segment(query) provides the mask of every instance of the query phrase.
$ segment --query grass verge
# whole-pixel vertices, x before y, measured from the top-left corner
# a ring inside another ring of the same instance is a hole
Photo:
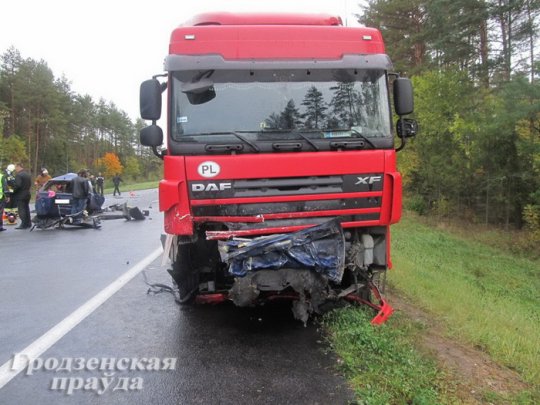
[[[540,303],[540,262],[515,255],[508,250],[488,245],[478,234],[454,233],[448,230],[422,224],[413,214],[408,213],[401,223],[393,227],[392,241],[394,270],[389,272],[390,283],[418,306],[434,316],[446,335],[451,339],[481,350],[497,363],[516,371],[531,389],[517,390],[507,395],[490,390],[482,392],[484,402],[498,404],[527,404],[540,403]],[[362,404],[389,404],[416,403],[420,404],[463,403],[463,398],[452,376],[441,369],[419,343],[424,325],[399,314],[395,315],[381,328],[372,327],[369,322],[373,314],[359,309],[343,309],[326,315],[324,321],[331,345],[339,357],[343,369]]]
[[[442,230],[432,228],[422,224],[409,214],[401,223],[393,228],[393,259],[395,270],[390,272],[390,282],[420,305],[443,320],[450,335],[485,351],[497,362],[515,370],[528,382],[533,383],[540,380],[540,263],[520,257],[475,241],[473,235],[469,238],[458,237]]]
[[[457,401],[451,393],[452,387],[434,361],[422,355],[415,348],[413,343],[420,330],[417,325],[398,315],[393,317],[385,325],[374,327],[369,323],[374,314],[362,308],[344,308],[326,315],[323,321],[325,328],[329,333],[330,345],[339,357],[342,370],[345,374],[355,392],[359,404],[422,404],[452,403]]]

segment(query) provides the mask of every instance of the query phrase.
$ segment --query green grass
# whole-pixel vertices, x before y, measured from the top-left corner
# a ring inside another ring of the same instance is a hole
[[[154,181],[150,181],[137,183],[120,184],[119,188],[121,192],[126,192],[149,189],[157,188],[159,183],[159,179]],[[104,194],[113,194],[114,186],[104,188]]]
[[[325,328],[329,331],[329,339],[332,348],[339,356],[341,367],[355,392],[359,404],[422,404],[457,403],[457,399],[451,393],[453,389],[446,377],[437,367],[434,361],[423,356],[414,347],[414,339],[421,331],[418,326],[397,314],[383,325],[375,327],[370,324],[373,313],[357,307],[337,310],[325,316],[323,321]]]
[[[406,215],[402,222],[393,228],[393,237],[392,241],[394,270],[390,272],[389,278],[392,284],[414,300],[418,304],[443,320],[451,336],[481,348],[496,361],[517,371],[527,382],[534,383],[540,380],[540,265],[538,261],[529,260],[475,241],[475,235],[466,238],[455,236],[442,230],[434,229],[422,224],[411,215]]]
[[[436,226],[423,224],[413,213],[407,213],[401,222],[392,228],[392,254],[394,269],[390,271],[388,277],[392,287],[399,290],[418,306],[432,314],[450,338],[479,348],[488,354],[494,361],[517,371],[532,389],[505,394],[489,390],[482,392],[484,402],[499,404],[527,404],[540,403],[540,290],[540,262],[512,254],[510,249],[501,248],[502,240],[485,243],[493,234],[486,237],[476,232],[465,233],[463,229],[441,229]],[[404,314],[396,314],[380,327],[374,327],[369,323],[374,313],[356,308],[347,308],[327,314],[323,320],[330,344],[340,359],[341,368],[355,391],[360,404],[457,404],[463,401],[457,381],[438,367],[431,356],[419,345],[420,335],[425,325],[409,318]]]

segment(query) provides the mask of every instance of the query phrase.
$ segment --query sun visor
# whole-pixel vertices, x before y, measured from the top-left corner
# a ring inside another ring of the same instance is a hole
[[[269,70],[292,69],[361,69],[392,70],[392,64],[387,54],[380,54],[358,55],[343,55],[342,59],[330,60],[226,60],[220,55],[170,55],[166,57],[164,67],[165,71],[208,70]]]

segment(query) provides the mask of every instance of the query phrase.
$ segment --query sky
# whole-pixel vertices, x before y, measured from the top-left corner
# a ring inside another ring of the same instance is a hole
[[[281,12],[303,12],[328,13],[341,16],[346,25],[358,25],[354,16],[360,12],[359,0],[198,0],[189,1],[175,0],[94,0],[90,1],[62,0],[19,0],[3,2],[1,7],[0,28],[0,54],[4,54],[9,47],[13,46],[20,52],[22,57],[37,60],[44,60],[57,78],[64,76],[70,81],[72,90],[81,95],[90,94],[96,103],[101,98],[113,103],[129,115],[133,121],[139,117],[139,84],[155,74],[163,73],[163,61],[167,53],[170,34],[172,30],[195,14],[211,11],[248,12],[258,11]]]

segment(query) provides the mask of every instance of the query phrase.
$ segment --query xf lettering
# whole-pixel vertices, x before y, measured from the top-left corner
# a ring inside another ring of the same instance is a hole
[[[357,177],[357,183],[356,181],[355,185],[360,185],[362,184],[367,185],[371,185],[382,180],[382,177],[380,176],[368,176],[364,177]]]

